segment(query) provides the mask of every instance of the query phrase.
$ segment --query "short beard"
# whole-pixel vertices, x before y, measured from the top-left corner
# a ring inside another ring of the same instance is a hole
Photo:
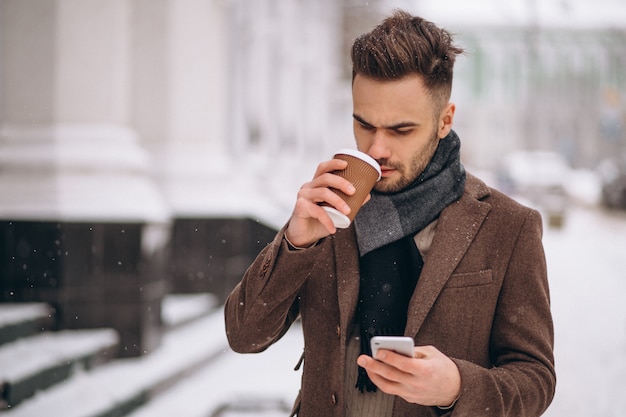
[[[422,153],[416,154],[410,162],[408,170],[405,165],[390,163],[387,158],[377,160],[378,164],[387,166],[397,170],[402,175],[399,179],[392,183],[387,183],[388,180],[383,179],[376,184],[374,188],[377,192],[385,194],[391,194],[399,192],[410,186],[424,171],[430,162],[438,146],[440,140],[437,134],[437,130],[434,131],[427,147]]]

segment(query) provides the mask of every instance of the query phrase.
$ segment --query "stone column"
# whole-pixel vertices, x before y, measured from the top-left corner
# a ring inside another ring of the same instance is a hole
[[[178,293],[211,292],[222,298],[250,261],[250,243],[255,237],[255,224],[246,219],[247,213],[233,197],[240,195],[236,188],[253,180],[245,177],[245,171],[237,161],[233,134],[236,129],[231,123],[226,129],[229,113],[229,86],[232,81],[228,51],[229,43],[228,30],[229,8],[227,2],[212,0],[139,0],[134,3],[133,30],[133,80],[134,90],[132,120],[144,145],[154,157],[157,176],[173,212],[171,251],[167,271],[171,279],[171,290]]]
[[[169,231],[169,209],[152,175],[152,161],[131,124],[132,36],[133,2],[129,0],[31,0],[3,0],[0,4],[0,199],[0,233],[3,238],[0,248],[1,301],[44,300],[56,307],[57,324],[61,328],[113,326],[122,335],[121,350],[122,355],[139,355],[158,346],[160,335],[160,302],[167,288],[160,263]]]

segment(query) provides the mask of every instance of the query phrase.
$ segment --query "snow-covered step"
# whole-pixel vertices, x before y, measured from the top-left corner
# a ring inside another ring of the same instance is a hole
[[[20,339],[10,343],[0,346],[0,377],[1,397],[4,407],[14,407],[27,398],[33,396],[37,391],[45,389],[69,377],[73,371],[80,369],[89,369],[99,363],[107,360],[107,356],[116,349],[119,339],[117,332],[111,329],[91,329],[89,330],[69,330],[57,332],[43,332],[38,335]]]
[[[20,338],[30,336],[38,333],[45,329],[45,327],[51,323],[53,315],[52,310],[46,303],[0,303],[0,345],[11,342]]]
[[[194,320],[204,316],[214,311],[219,305],[218,297],[213,294],[207,293],[198,293],[196,294],[170,294],[165,296],[161,304],[161,315],[163,324],[170,329],[189,323]]]
[[[166,417],[177,416],[191,417],[254,416],[258,417],[287,416],[298,393],[302,370],[295,371],[294,368],[302,353],[304,345],[300,322],[296,322],[283,338],[263,352],[256,354],[239,354],[227,349],[216,359],[199,368],[196,372],[183,379],[131,413],[126,417]]]
[[[159,348],[147,355],[141,357],[116,359],[105,365],[89,371],[76,374],[71,378],[37,394],[17,407],[1,412],[1,417],[31,417],[35,416],[62,417],[121,416],[136,408],[177,381],[228,350],[225,334],[223,313],[221,309],[206,316],[174,329],[166,333]]]

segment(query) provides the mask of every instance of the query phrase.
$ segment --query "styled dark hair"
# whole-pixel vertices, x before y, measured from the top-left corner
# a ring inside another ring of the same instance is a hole
[[[352,79],[358,74],[380,80],[396,80],[410,74],[422,75],[424,85],[437,108],[441,108],[449,101],[452,87],[453,69],[456,56],[464,52],[461,48],[452,44],[453,38],[449,32],[420,17],[414,16],[402,10],[396,10],[393,14],[368,33],[362,35],[355,40],[352,46],[351,55],[353,67]]]

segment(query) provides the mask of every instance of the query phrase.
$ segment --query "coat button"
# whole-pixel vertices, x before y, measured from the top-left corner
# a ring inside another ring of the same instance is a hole
[[[341,329],[340,325],[337,325],[336,330],[337,337],[338,335],[340,338],[341,334]]]
[[[337,399],[335,394],[331,394],[331,403],[334,405],[338,404],[337,403]]]

